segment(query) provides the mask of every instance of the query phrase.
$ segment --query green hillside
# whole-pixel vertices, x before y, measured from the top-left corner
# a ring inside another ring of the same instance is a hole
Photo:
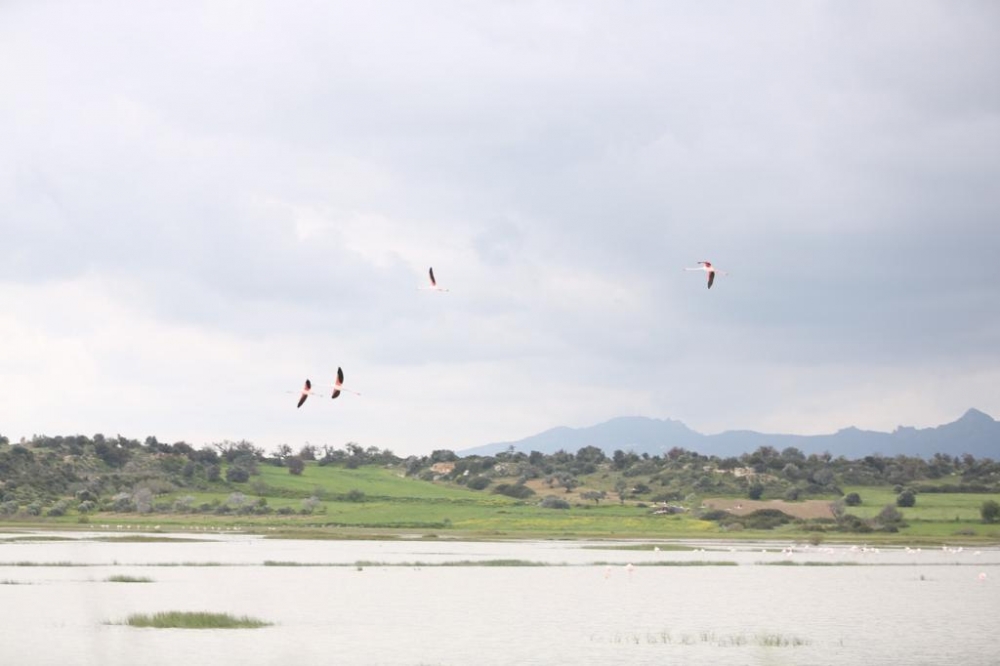
[[[939,456],[930,461],[902,458],[850,461],[765,448],[737,459],[718,459],[674,448],[663,458],[617,452],[609,458],[592,446],[573,453],[458,457],[450,451],[436,451],[429,456],[400,459],[389,452],[349,445],[344,449],[303,447],[297,456],[287,449],[270,456],[247,442],[226,442],[196,450],[187,444],[77,436],[66,438],[42,437],[13,445],[0,439],[0,527],[55,526],[63,528],[194,530],[236,529],[342,539],[354,535],[460,535],[466,537],[703,537],[922,542],[1000,541],[1000,505],[995,515],[986,506],[1000,502],[1000,466],[990,461]]]

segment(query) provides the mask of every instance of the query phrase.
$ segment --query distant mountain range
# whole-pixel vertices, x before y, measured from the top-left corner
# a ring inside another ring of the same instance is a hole
[[[780,451],[792,446],[807,454],[828,452],[832,455],[855,459],[874,454],[885,456],[906,455],[928,458],[937,453],[952,455],[970,454],[978,458],[1000,459],[1000,423],[979,410],[970,409],[956,421],[935,427],[921,429],[900,426],[891,433],[861,430],[851,426],[829,435],[764,434],[752,431],[729,431],[714,435],[702,435],[676,420],[639,417],[620,417],[593,426],[581,428],[557,427],[517,441],[495,443],[459,451],[459,455],[492,455],[512,447],[516,450],[527,453],[533,450],[548,454],[561,450],[574,453],[585,446],[596,446],[609,455],[616,449],[660,456],[675,446],[706,455],[729,457],[751,452],[762,446],[770,446]]]

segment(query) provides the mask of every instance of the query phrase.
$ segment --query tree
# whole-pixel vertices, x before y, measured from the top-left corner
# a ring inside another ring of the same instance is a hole
[[[303,473],[305,466],[304,462],[301,457],[295,456],[289,456],[285,461],[290,474],[297,476]]]
[[[899,494],[896,499],[896,505],[900,507],[911,507],[915,506],[916,498],[915,493],[910,490],[905,490]]]
[[[579,449],[576,455],[576,458],[579,462],[599,464],[605,461],[606,457],[603,451],[599,448],[595,446],[589,445]]]
[[[894,505],[886,505],[875,518],[876,522],[885,527],[896,527],[903,524],[903,515]]]
[[[984,523],[991,523],[1000,521],[1000,504],[993,500],[988,500],[983,502],[981,509],[981,516]]]
[[[857,492],[852,492],[845,495],[844,499],[844,503],[848,506],[852,507],[861,505],[862,501],[860,496]]]
[[[275,456],[276,461],[279,466],[285,463],[287,459],[291,457],[293,452],[291,447],[287,444],[280,444],[277,448]]]

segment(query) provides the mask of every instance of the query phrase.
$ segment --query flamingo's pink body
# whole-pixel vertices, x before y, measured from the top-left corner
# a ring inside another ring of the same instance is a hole
[[[704,271],[707,275],[707,288],[711,288],[714,282],[716,273],[727,275],[728,273],[716,269],[709,261],[699,261],[700,266],[693,268],[686,268],[687,271]]]

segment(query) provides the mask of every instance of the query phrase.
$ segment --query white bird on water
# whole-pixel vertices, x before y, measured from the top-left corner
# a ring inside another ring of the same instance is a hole
[[[714,282],[715,276],[717,274],[728,275],[728,273],[717,269],[708,261],[700,261],[698,267],[686,268],[683,270],[690,271],[703,271],[707,273],[707,288],[711,288]]]
[[[432,266],[429,270],[429,276],[430,286],[420,287],[417,289],[422,290],[428,290],[442,292],[448,292],[450,289],[443,288],[437,285],[437,283]]]

